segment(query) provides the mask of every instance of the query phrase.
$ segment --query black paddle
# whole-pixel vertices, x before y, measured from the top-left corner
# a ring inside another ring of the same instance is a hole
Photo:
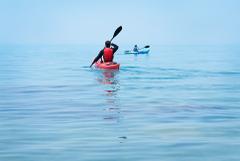
[[[145,48],[149,48],[151,46],[147,45],[143,48],[139,49],[140,50]]]
[[[110,41],[110,42],[121,32],[122,28],[122,26],[119,26],[115,31],[113,36],[111,40]]]
[[[112,38],[111,38],[110,42],[121,32],[122,28],[122,26],[119,26],[115,31]],[[97,62],[95,60],[90,66],[90,67],[95,63]]]

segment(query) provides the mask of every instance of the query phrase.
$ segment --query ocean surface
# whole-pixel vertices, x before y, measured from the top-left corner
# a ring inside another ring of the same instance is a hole
[[[194,46],[178,45],[155,46],[150,44],[152,49],[148,55],[124,55],[123,51],[131,46],[121,46],[114,59],[121,64],[120,71],[106,71],[88,68],[102,46],[80,45],[0,45],[0,161],[240,161],[240,45],[198,45]]]

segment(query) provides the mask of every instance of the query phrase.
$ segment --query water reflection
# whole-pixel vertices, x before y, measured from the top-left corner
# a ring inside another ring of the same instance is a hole
[[[103,84],[108,85],[106,84],[112,85],[110,84],[115,85],[113,84],[117,85],[118,84],[117,75],[119,71],[113,70],[99,70],[100,75],[99,76],[97,79],[97,81],[101,84]]]
[[[107,113],[104,114],[104,120],[107,120],[113,122],[119,122],[120,116],[120,111],[118,95],[118,91],[120,90],[120,86],[118,78],[119,71],[113,70],[100,70],[98,74],[97,80],[102,87],[103,87],[105,104],[105,109],[104,109]]]

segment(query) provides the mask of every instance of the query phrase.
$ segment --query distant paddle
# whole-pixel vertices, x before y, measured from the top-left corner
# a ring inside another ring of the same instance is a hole
[[[146,46],[138,50],[141,50],[145,48],[150,48],[149,44],[148,46],[147,44]]]
[[[122,26],[119,26],[115,31],[112,38],[111,38],[110,42],[121,32],[122,28]],[[91,67],[93,67],[91,66],[99,60],[94,60],[90,66]]]

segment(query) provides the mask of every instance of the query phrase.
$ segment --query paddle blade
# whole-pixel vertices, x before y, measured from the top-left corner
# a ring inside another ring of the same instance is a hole
[[[143,48],[149,48],[151,46],[148,45]]]
[[[116,37],[121,31],[122,30],[122,26],[119,26],[114,33],[114,34],[111,40],[112,41],[114,37]]]

